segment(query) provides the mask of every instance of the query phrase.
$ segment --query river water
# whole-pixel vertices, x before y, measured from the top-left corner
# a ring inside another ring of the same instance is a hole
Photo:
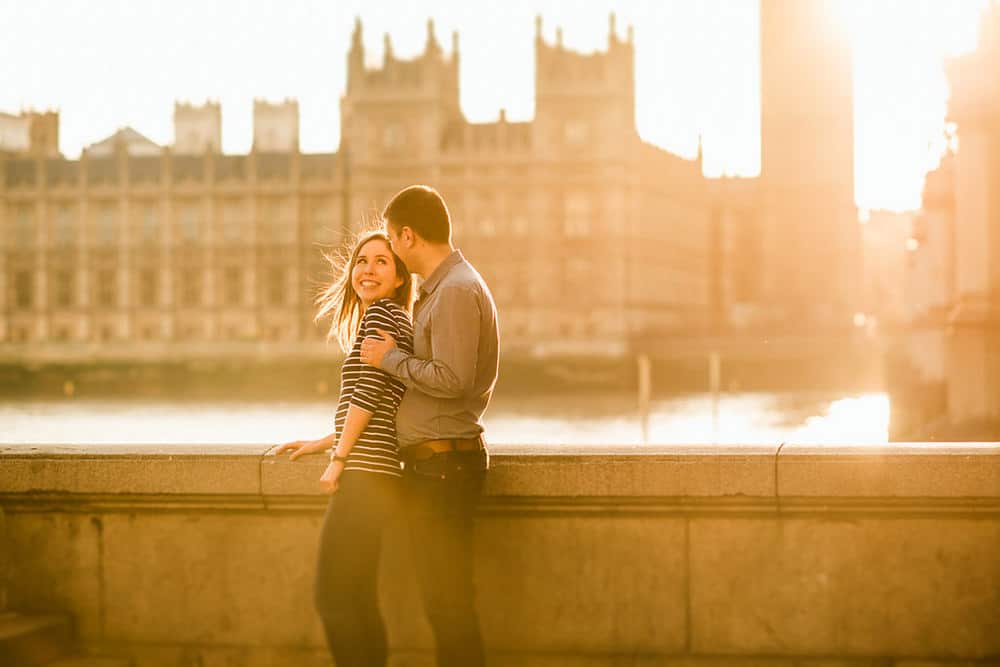
[[[823,392],[757,393],[724,393],[716,400],[709,394],[691,394],[653,400],[646,419],[638,414],[635,397],[615,394],[549,394],[538,396],[496,398],[485,418],[488,441],[496,443],[549,445],[556,447],[563,444],[742,444],[791,442],[825,444],[858,443],[884,443],[888,441],[889,400],[884,393],[845,393]],[[132,443],[239,444],[280,443],[289,440],[320,437],[331,430],[334,408],[333,401],[287,402],[247,402],[68,398],[57,400],[7,400],[0,403],[0,444],[128,444]]]

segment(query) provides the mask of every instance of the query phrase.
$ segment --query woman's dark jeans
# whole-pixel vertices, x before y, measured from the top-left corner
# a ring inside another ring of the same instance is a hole
[[[321,533],[315,592],[315,603],[323,623],[328,645],[338,667],[383,667],[387,662],[388,649],[384,622],[378,606],[377,589],[377,571],[384,528],[398,510],[401,479],[380,473],[346,470],[341,476],[339,490],[330,498]]]

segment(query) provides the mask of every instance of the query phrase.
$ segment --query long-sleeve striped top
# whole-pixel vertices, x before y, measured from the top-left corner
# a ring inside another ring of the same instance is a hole
[[[405,390],[404,383],[380,369],[360,362],[360,350],[362,342],[366,337],[378,337],[377,328],[391,334],[401,350],[412,353],[413,339],[411,322],[405,310],[387,298],[367,306],[351,351],[342,365],[340,397],[335,422],[338,442],[343,430],[349,406],[353,404],[372,413],[371,419],[352,448],[345,465],[345,471],[356,470],[401,476],[401,469],[397,443],[395,422],[396,412]]]

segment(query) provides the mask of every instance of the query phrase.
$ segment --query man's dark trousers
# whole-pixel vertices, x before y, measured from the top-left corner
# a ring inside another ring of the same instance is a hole
[[[482,490],[488,463],[487,452],[482,451],[440,453],[421,461],[407,461],[404,476],[404,486],[414,564],[429,621],[436,639],[439,667],[481,667],[486,664],[475,604],[474,575],[474,515]]]

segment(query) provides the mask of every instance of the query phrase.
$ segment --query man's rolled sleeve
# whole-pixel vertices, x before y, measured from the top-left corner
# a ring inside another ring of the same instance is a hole
[[[478,346],[481,314],[478,300],[473,292],[462,287],[442,288],[430,322],[430,359],[423,359],[411,355],[386,353],[381,367],[402,380],[407,386],[411,386],[430,396],[441,398],[457,398],[468,394],[474,386],[478,360]]]
[[[399,377],[399,367],[408,357],[413,356],[404,352],[397,347],[392,347],[383,357],[380,366],[383,370],[395,376]]]

